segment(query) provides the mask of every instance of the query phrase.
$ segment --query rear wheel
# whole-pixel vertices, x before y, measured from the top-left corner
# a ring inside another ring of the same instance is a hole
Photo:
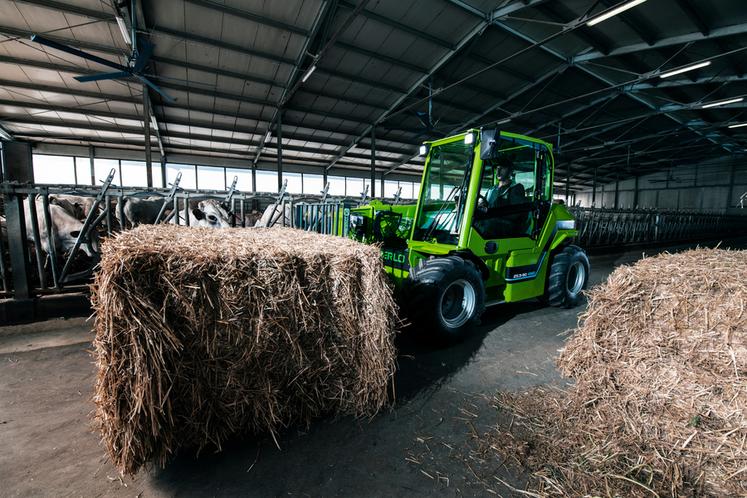
[[[414,324],[427,333],[434,332],[439,339],[451,342],[461,339],[477,324],[484,310],[485,296],[484,285],[480,274],[474,264],[457,256],[449,256],[422,260],[410,273],[410,284],[408,288],[408,313]]]
[[[582,300],[583,290],[587,287],[590,270],[590,264],[585,252],[577,246],[569,245],[554,256],[550,269],[547,286],[547,302],[552,306],[570,308],[579,304]]]

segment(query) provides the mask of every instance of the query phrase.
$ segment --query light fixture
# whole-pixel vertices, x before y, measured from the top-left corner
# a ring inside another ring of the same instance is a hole
[[[506,118],[496,122],[496,125],[499,125],[509,123],[511,120],[511,118]]]
[[[127,45],[132,45],[131,40],[129,32],[125,22],[123,18],[119,16],[116,16],[115,18],[124,39]]]
[[[710,59],[709,61],[706,61],[688,66],[683,67],[678,69],[663,73],[658,76],[661,78],[666,78],[675,75],[690,71],[704,67],[709,66],[711,63]]]
[[[156,119],[154,115],[151,115],[150,119],[151,125],[154,130],[158,130],[158,125]]]
[[[733,98],[731,99],[714,102],[708,104],[702,105],[702,109],[708,108],[725,105],[729,104],[743,101],[744,99],[743,97],[739,97],[737,98]]]
[[[471,133],[467,133],[464,138],[464,144],[469,145],[473,143],[474,141],[474,134],[470,132]]]
[[[302,78],[302,82],[305,83],[316,69],[316,65],[314,64],[306,71]]]
[[[268,131],[265,137],[265,142],[269,142],[271,138],[271,130],[268,130]]]
[[[425,156],[427,153],[427,146],[424,144],[420,146],[419,151],[419,155],[421,156]]]
[[[736,128],[743,127],[747,126],[747,122],[743,123],[742,123],[730,125],[729,124],[728,128]]]
[[[591,19],[587,22],[587,26],[593,26],[604,21],[625,11],[632,8],[645,2],[647,0],[633,0],[629,2],[612,9],[597,16]]]

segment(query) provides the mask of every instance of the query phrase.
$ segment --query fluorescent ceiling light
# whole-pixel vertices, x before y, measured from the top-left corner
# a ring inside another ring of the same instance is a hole
[[[731,99],[714,102],[708,104],[702,105],[702,109],[709,108],[724,105],[743,101],[744,99],[743,97],[739,97],[737,98],[733,98]]]
[[[496,122],[497,125],[505,124],[510,122],[511,120],[511,118],[506,118]]]
[[[706,61],[699,63],[695,64],[678,69],[660,74],[659,78],[666,78],[675,75],[690,71],[711,65],[711,61]]]
[[[119,16],[116,16],[115,18],[126,44],[131,45],[131,40],[129,32],[125,22],[123,18]]]
[[[736,128],[743,127],[747,126],[747,122],[743,123],[737,124],[734,124],[727,127],[729,128]]]
[[[269,142],[271,138],[271,130],[268,130],[268,131],[265,137],[265,142]]]
[[[645,2],[647,0],[633,0],[601,14],[593,18],[587,22],[587,26],[593,26],[604,21],[621,13]]]
[[[303,76],[302,78],[302,82],[305,83],[316,69],[316,65],[312,65],[306,72]]]

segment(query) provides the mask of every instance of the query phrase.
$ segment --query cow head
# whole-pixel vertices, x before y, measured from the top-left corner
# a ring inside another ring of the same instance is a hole
[[[76,219],[63,208],[57,205],[49,205],[50,212],[53,222],[56,239],[55,243],[59,249],[66,253],[74,249],[75,243],[83,228],[83,223]],[[81,241],[79,249],[84,252],[87,256],[92,257],[98,253],[98,241],[94,230],[90,230],[88,238]]]
[[[221,205],[218,201],[210,199],[199,202],[198,206],[192,209],[191,214],[193,218],[190,220],[190,224],[194,226],[217,228],[229,228],[231,225],[230,216],[226,210]]]

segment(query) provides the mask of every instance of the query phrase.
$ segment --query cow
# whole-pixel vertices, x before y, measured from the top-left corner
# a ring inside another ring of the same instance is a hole
[[[225,208],[219,201],[212,199],[207,199],[198,202],[196,206],[192,207],[188,210],[185,208],[178,213],[179,219],[179,224],[185,225],[189,215],[189,226],[217,228],[227,228],[231,227],[231,216]],[[173,217],[169,222],[173,224],[177,222]]]
[[[278,225],[287,226],[292,226],[291,219],[292,221],[291,207],[290,203],[285,203],[283,204],[273,204],[267,207],[259,220],[255,221],[255,227],[270,227]]]
[[[79,220],[84,221],[93,207],[95,201],[95,197],[90,197],[62,194],[49,194],[49,200],[50,204],[54,204],[61,207],[72,216]]]
[[[116,215],[121,227],[125,227],[126,222],[133,227],[142,224],[154,224],[157,216],[163,206],[164,198],[159,196],[151,196],[146,198],[134,197],[125,197],[117,202],[125,202],[122,210],[125,217],[125,222],[119,219],[120,208],[116,208]]]
[[[36,200],[36,215],[39,234],[39,240],[42,250],[47,253],[51,253],[51,247],[55,248],[57,254],[61,255],[72,250],[76,240],[83,228],[83,223],[72,216],[62,206],[49,203],[49,212],[52,225],[51,229],[53,247],[50,243],[49,234],[45,220],[42,200],[39,196]],[[98,253],[98,242],[95,231],[90,231],[89,240],[82,240],[79,249],[91,258]],[[33,231],[32,218],[30,211],[27,206],[24,210],[25,216],[25,228],[27,241],[34,243]],[[3,233],[7,233],[7,224],[5,218],[0,217],[0,223]]]

